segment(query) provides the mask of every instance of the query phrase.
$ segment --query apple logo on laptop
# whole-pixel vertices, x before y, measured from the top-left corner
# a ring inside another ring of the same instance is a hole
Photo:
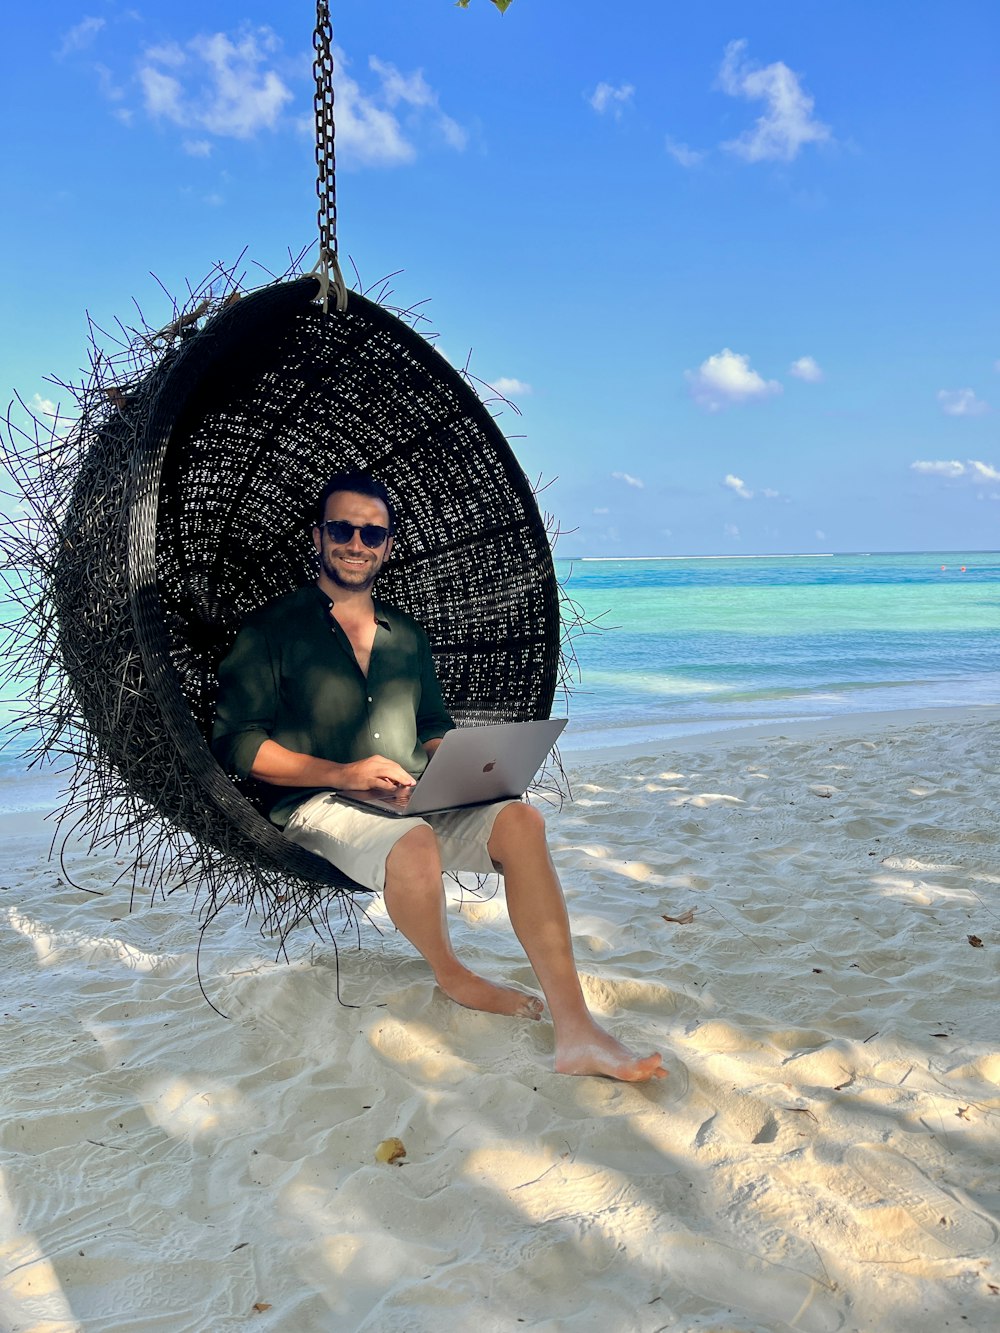
[[[495,766],[495,761],[492,761],[483,766],[483,770],[483,774],[491,772]]]

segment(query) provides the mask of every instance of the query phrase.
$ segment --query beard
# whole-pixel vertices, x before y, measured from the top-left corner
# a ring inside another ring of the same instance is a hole
[[[346,590],[357,591],[367,591],[373,586],[384,562],[381,557],[376,557],[368,566],[349,572],[339,566],[332,555],[325,550],[321,554],[321,563],[323,571],[333,584]]]

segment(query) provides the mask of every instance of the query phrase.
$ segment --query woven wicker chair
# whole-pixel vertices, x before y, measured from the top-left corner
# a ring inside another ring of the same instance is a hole
[[[247,900],[278,925],[308,915],[359,887],[323,860],[287,841],[215,762],[206,742],[214,711],[216,670],[247,613],[316,577],[311,529],[314,502],[332,471],[366,466],[385,481],[401,519],[392,559],[380,579],[380,595],[417,616],[428,632],[446,700],[459,724],[548,717],[560,670],[559,598],[548,538],[531,488],[495,422],[468,382],[422,337],[378,304],[352,293],[346,311],[326,314],[315,303],[317,280],[307,277],[272,285],[230,303],[172,347],[150,371],[118,392],[80,457],[49,580],[55,612],[57,648],[86,737],[85,757],[113,775],[82,792],[90,805],[125,800],[126,815],[116,813],[114,835],[145,836],[147,865],[169,843],[173,863],[210,886],[213,901]]]

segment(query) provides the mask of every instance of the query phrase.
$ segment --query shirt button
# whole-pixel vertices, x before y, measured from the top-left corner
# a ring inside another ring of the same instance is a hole
[[[380,733],[375,732],[377,733],[374,733],[374,738],[376,739],[380,739]]]
[[[370,703],[374,702],[373,701],[373,697],[369,695],[367,701]]]

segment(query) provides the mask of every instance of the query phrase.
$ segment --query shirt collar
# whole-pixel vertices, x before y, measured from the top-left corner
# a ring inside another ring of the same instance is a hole
[[[388,631],[392,631],[392,622],[385,604],[377,598],[373,598],[375,619],[376,623]],[[317,584],[313,584],[316,593],[328,613],[334,605],[332,600]]]

